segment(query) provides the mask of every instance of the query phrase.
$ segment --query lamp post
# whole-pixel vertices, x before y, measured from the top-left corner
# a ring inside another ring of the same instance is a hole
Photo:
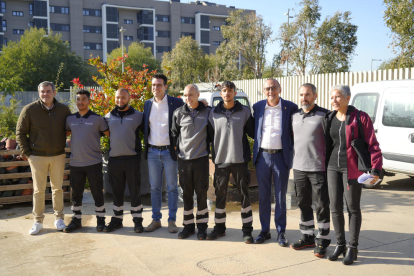
[[[383,61],[380,59],[371,59],[371,73],[372,71],[373,65],[373,61]]]
[[[288,29],[289,27],[289,19],[294,17],[292,16],[290,16],[290,10],[289,8],[287,13],[284,13],[285,16],[287,16]],[[287,65],[286,70],[286,78],[288,75],[288,67],[289,51],[289,47],[288,49],[288,56],[286,62]]]
[[[123,56],[124,55],[123,44],[123,33],[127,30],[123,28],[123,26],[120,27],[122,28],[118,31],[121,33],[121,45],[122,53],[122,58],[125,58]],[[124,60],[122,59],[122,73],[124,73]]]

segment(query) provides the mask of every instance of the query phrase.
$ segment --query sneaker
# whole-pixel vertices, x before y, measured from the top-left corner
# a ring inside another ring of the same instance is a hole
[[[243,236],[243,242],[247,244],[251,244],[255,242],[254,241],[251,233],[244,233]]]
[[[297,250],[299,250],[311,247],[315,247],[315,237],[313,236],[306,236],[304,237],[303,237],[296,242],[291,245],[291,248]]]
[[[54,224],[58,231],[62,231],[64,230],[66,226],[63,220],[64,219],[57,219]]]
[[[206,240],[206,237],[207,235],[205,230],[198,230],[197,237],[198,240]]]
[[[183,230],[178,234],[178,238],[181,239],[185,239],[194,234],[195,232],[195,231],[194,227],[189,226],[185,226]]]
[[[43,223],[39,222],[35,222],[32,227],[29,231],[30,236],[31,235],[35,235],[39,233],[43,228]]]
[[[144,229],[142,223],[142,218],[138,218],[140,219],[137,219],[133,221],[134,223],[134,232],[136,233],[140,233],[144,232]]]
[[[171,233],[177,233],[178,231],[178,229],[175,223],[175,221],[169,221],[168,226],[168,231]]]
[[[70,233],[82,227],[81,221],[82,220],[74,217],[73,217],[71,221],[68,226],[65,227],[63,231],[66,233]]]
[[[327,247],[321,246],[323,245],[318,245],[314,250],[314,255],[317,257],[321,258],[325,257],[325,256],[327,252]]]
[[[103,231],[106,232],[112,232],[118,229],[123,228],[122,219],[120,219],[112,217],[110,223],[108,225],[104,227]]]
[[[158,222],[154,220],[152,220],[152,222],[148,225],[149,226],[144,228],[145,232],[152,232],[161,227],[161,223],[159,220]]]
[[[97,220],[97,224],[96,229],[98,232],[102,232],[105,226],[105,217],[98,217]]]
[[[217,230],[215,227],[211,233],[207,235],[206,239],[209,240],[214,240],[220,237],[222,237],[226,235],[225,231]]]

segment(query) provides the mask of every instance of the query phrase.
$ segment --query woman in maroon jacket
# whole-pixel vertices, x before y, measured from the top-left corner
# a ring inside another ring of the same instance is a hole
[[[359,234],[362,220],[360,204],[362,189],[362,185],[358,183],[357,179],[363,172],[358,170],[358,157],[356,152],[351,145],[351,142],[358,137],[358,125],[357,116],[358,110],[349,104],[351,94],[349,86],[345,85],[337,85],[331,88],[331,103],[334,110],[325,115],[323,122],[326,144],[326,154],[327,178],[330,202],[330,206],[335,233],[337,240],[337,245],[332,255],[327,258],[333,262],[342,254],[345,256],[343,262],[346,265],[352,264],[357,258],[358,250],[357,250]],[[360,110],[360,120],[362,124],[365,138],[370,153],[372,169],[371,173],[374,178],[371,183],[374,183],[379,177],[382,167],[382,154],[374,132],[373,124],[369,116],[364,112]],[[349,219],[349,230],[350,238],[348,249],[346,249],[345,232],[344,226],[345,222],[343,208],[343,196],[345,195]]]

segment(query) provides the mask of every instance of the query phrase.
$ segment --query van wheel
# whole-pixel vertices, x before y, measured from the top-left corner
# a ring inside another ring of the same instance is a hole
[[[385,172],[382,168],[379,178],[382,179],[381,181],[375,184],[364,184],[363,187],[367,189],[374,189],[379,187],[383,180],[385,175]]]

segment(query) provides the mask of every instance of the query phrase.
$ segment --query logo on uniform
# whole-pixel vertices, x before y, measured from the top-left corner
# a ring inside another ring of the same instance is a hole
[[[241,118],[239,117],[233,117],[233,119],[239,120]]]
[[[132,121],[134,119],[130,118],[125,118],[125,120],[131,120]]]
[[[93,123],[91,123],[85,122],[85,125],[93,125]]]
[[[75,126],[79,124],[76,123],[71,123],[71,126]]]
[[[205,119],[205,117],[196,117],[199,119]]]

